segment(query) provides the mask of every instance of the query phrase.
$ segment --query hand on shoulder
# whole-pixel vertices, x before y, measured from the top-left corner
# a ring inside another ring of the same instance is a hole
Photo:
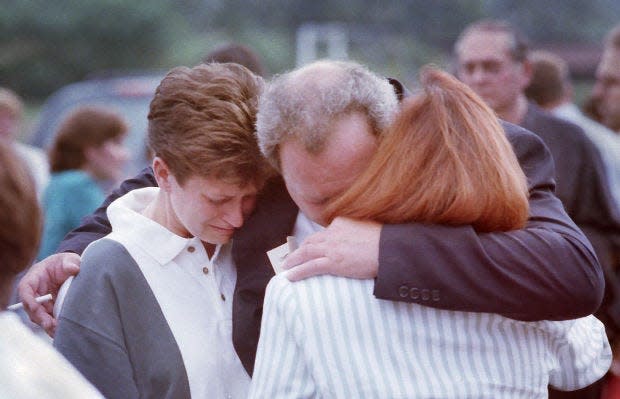
[[[286,275],[290,281],[296,281],[317,275],[326,274],[344,277],[363,279],[376,278],[378,269],[379,243],[382,225],[375,222],[357,220],[339,217],[335,219],[325,230],[314,234],[306,239],[297,250],[289,254],[283,266],[287,270]]]
[[[61,285],[71,276],[76,275],[79,271],[81,258],[79,254],[65,252],[52,255],[33,265],[23,277],[19,283],[18,288],[19,296],[24,304],[24,308],[31,320],[40,326],[53,338],[56,326],[56,319],[52,316],[54,301],[50,301],[42,303],[36,303],[36,297],[51,293],[55,300]]]

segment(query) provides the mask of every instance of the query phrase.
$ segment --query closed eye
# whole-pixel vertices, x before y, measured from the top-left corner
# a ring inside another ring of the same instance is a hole
[[[324,197],[326,198],[316,199],[311,201],[312,204],[316,206],[320,206],[325,205],[329,202],[331,198],[329,197]]]
[[[230,201],[231,199],[230,197],[220,198],[214,198],[206,197],[207,202],[213,205],[222,205]]]

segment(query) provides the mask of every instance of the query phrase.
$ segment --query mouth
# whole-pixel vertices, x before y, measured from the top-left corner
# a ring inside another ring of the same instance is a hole
[[[222,234],[231,235],[234,233],[235,229],[233,228],[226,228],[215,226],[209,226],[214,230]]]

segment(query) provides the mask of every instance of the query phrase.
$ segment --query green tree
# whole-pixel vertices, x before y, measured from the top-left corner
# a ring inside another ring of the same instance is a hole
[[[18,0],[5,0],[0,17],[0,62],[0,84],[7,85],[18,91],[23,96],[31,98],[42,98],[55,89],[70,82],[84,78],[88,74],[107,69],[157,68],[161,66],[175,37],[173,33],[183,27],[184,21],[178,12],[166,0],[57,0],[53,1],[37,0],[24,1]]]

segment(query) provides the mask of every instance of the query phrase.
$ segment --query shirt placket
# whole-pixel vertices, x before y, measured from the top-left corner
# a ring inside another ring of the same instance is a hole
[[[204,248],[201,242],[197,239],[189,242],[186,251],[186,255],[191,264],[189,272],[205,290],[209,298],[212,305],[212,311],[217,313],[217,319],[220,320],[225,316],[225,302],[222,298],[223,295],[216,278],[216,272],[214,263],[210,261]]]
[[[221,367],[219,371],[222,384],[218,389],[221,389],[222,397],[234,399],[230,388],[226,382],[232,383],[230,374],[234,369],[234,359],[237,355],[232,345],[232,326],[227,301],[231,301],[232,297],[228,298],[224,283],[224,278],[223,271],[218,264],[218,256],[220,252],[221,246],[217,247],[216,251],[210,261],[202,244],[203,243],[199,242],[191,242],[186,249],[187,254],[191,259],[193,275],[199,282],[209,293],[213,307],[213,311],[217,312],[216,321],[216,336],[214,337],[216,345],[219,349],[218,354]]]

